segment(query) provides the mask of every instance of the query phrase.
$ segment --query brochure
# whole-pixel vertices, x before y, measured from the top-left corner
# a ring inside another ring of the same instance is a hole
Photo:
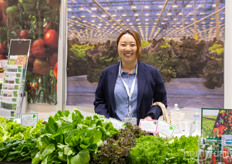
[[[5,67],[5,71],[10,72],[22,72],[23,66],[21,65],[6,65]]]

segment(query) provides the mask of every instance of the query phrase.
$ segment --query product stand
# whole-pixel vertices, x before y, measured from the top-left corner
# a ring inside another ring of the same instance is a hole
[[[3,116],[10,119],[19,118],[20,118],[23,102],[24,92],[26,77],[27,65],[29,56],[31,41],[31,39],[11,39],[10,42],[10,47],[8,57],[8,62],[4,70],[4,76],[1,93],[0,116]]]

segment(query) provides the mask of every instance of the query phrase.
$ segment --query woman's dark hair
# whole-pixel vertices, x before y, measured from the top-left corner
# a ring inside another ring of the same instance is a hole
[[[121,32],[117,39],[117,47],[120,40],[123,35],[128,33],[129,34],[133,36],[136,42],[137,48],[136,56],[138,60],[140,59],[141,47],[141,40],[140,36],[136,31],[132,30],[126,30],[122,32]]]

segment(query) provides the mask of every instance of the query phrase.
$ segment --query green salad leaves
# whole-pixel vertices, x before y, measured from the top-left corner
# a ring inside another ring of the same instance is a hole
[[[37,126],[31,127],[32,126],[24,127],[20,125],[20,124],[15,121],[9,120],[3,117],[0,117],[0,161],[9,161],[7,162],[14,161],[31,161],[31,160],[35,155],[36,152],[37,154],[38,149],[36,145],[37,143],[37,139],[40,135],[40,129],[46,125],[42,124],[42,120],[39,120],[36,125]]]
[[[44,164],[49,163],[61,163],[63,162],[73,164],[82,164],[89,163],[90,157],[90,152],[97,152],[99,146],[104,142],[102,141],[120,132],[114,128],[111,122],[107,121],[97,114],[92,117],[87,117],[84,119],[83,115],[78,111],[71,112],[66,110],[65,112],[58,111],[54,117],[50,116],[47,123],[45,127],[41,129],[41,135],[38,139],[37,145],[39,150],[35,156],[32,160],[32,164],[36,164],[40,163],[40,162]]]
[[[136,139],[136,146],[131,149],[129,159],[130,157],[130,161],[129,163],[135,164],[139,163],[148,164],[177,164],[181,163],[190,164],[197,164],[198,152],[198,137],[194,137],[190,136],[191,137],[182,136],[179,138],[168,139],[164,139],[159,137],[151,136],[141,136],[140,138]]]
[[[36,139],[20,140],[22,139],[14,139],[10,140],[8,139],[3,142],[0,143],[0,161],[4,161],[3,160],[8,162],[13,161],[21,161],[19,162],[26,161],[31,161],[31,158],[33,158],[38,149],[36,146]]]
[[[37,122],[36,126],[32,127],[30,126],[24,127],[20,125],[20,124],[15,121],[9,120],[5,118],[0,116],[0,142],[2,142],[6,140],[7,139],[12,139],[10,140],[17,139],[25,140],[29,139],[38,138],[40,135],[40,129],[45,125],[43,124],[41,119]]]

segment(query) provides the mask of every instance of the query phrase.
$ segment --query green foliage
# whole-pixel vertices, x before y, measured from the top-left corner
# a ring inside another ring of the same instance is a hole
[[[112,42],[114,43],[109,44],[109,45],[107,44],[101,48],[96,48],[92,51],[87,51],[88,53],[88,62],[87,60],[88,67],[87,76],[87,80],[92,83],[93,82],[97,82],[99,79],[102,70],[111,65],[116,64],[119,60],[119,58],[117,52],[116,43]]]
[[[74,55],[75,55],[78,60],[82,60],[85,61],[87,60],[85,51],[88,49],[92,49],[91,50],[95,47],[93,46],[89,46],[88,44],[82,45],[75,44],[73,45],[72,46],[70,50],[71,51],[72,51]]]
[[[39,120],[37,124],[33,127],[30,126],[26,127],[21,126],[20,124],[15,121],[9,120],[3,117],[0,117],[0,142],[2,142],[8,139],[12,139],[11,140],[15,139],[19,139],[24,140],[36,138],[40,135],[40,128],[45,125],[42,124],[42,120]]]
[[[217,116],[205,116],[204,118],[203,116],[202,127],[202,135],[205,137],[209,136],[209,134],[213,134],[212,133],[216,119],[217,119]]]
[[[0,43],[3,43],[6,39],[7,41],[7,32],[6,28],[2,27],[0,27],[0,35],[1,33],[0,38]]]
[[[135,147],[131,148],[130,153],[130,163],[134,164],[138,163],[149,164],[147,163],[169,164],[178,163],[193,164],[197,164],[198,152],[198,137],[191,137],[193,136],[188,137],[182,136],[178,139],[179,138],[168,139],[158,138],[154,136],[141,136],[140,138],[136,139],[136,143],[137,143]]]
[[[223,62],[223,58],[224,48],[222,44],[218,44],[216,43],[208,49],[210,52],[208,56],[209,58],[206,64],[206,65],[202,71],[203,73],[203,77],[207,80],[204,82],[204,86],[208,88],[213,89],[216,87],[221,87],[223,83],[223,68],[224,70]]]
[[[65,112],[59,111],[57,112],[54,117],[50,116],[46,125],[42,123],[42,119],[33,127],[23,127],[19,124],[15,122],[8,120],[3,117],[0,117],[0,137],[1,141],[0,146],[0,161],[31,161],[32,158],[32,164],[43,163],[64,163],[62,162],[73,164],[85,164],[89,163],[90,157],[90,152],[97,152],[99,146],[101,146],[104,140],[120,132],[114,128],[111,122],[106,120],[101,115],[95,115],[91,117],[87,117],[84,119],[83,115],[78,111],[71,112],[66,110]]]
[[[2,142],[6,140],[8,138],[14,138],[15,136],[15,139],[17,134],[17,138],[23,138],[21,137],[20,137],[23,132],[25,128],[21,126],[17,123],[7,119],[3,117],[0,117],[0,142]]]
[[[142,48],[144,48],[150,45],[151,44],[147,41],[143,40],[141,42]]]
[[[163,49],[171,47],[171,45],[170,45],[168,40],[165,40],[165,43],[159,47],[162,49]]]
[[[109,57],[106,57],[101,54],[100,53],[99,59],[98,59],[101,65],[102,64],[106,63],[110,63],[115,59],[113,57],[107,58]],[[105,51],[107,51],[106,49]]]
[[[37,123],[34,127],[28,126],[26,128],[24,132],[23,131],[24,139],[25,140],[37,138],[41,135],[41,131],[40,133],[41,128],[45,127],[44,123],[43,125],[43,120],[41,119],[39,119]]]
[[[36,143],[37,138],[40,136],[40,130],[44,125],[43,123],[42,125],[42,120],[39,120],[35,127],[30,127],[32,126],[24,127],[22,126],[15,121],[9,120],[3,117],[0,117],[0,161],[26,161],[30,161],[32,157],[38,150]]]
[[[18,139],[14,139],[10,140],[8,139],[3,142],[0,143],[0,161],[4,161],[3,160],[8,162],[13,161],[31,161],[31,159],[35,154],[38,150],[38,149],[36,146],[36,139],[30,139],[26,140]]]
[[[38,139],[37,145],[39,150],[35,156],[32,160],[32,164],[43,163],[57,163],[66,162],[72,164],[84,164],[89,162],[91,152],[97,152],[98,148],[102,144],[104,139],[111,137],[119,132],[119,131],[114,128],[111,122],[107,121],[97,114],[92,117],[87,117],[84,119],[83,115],[78,111],[71,112],[67,110],[63,112],[59,110],[54,117],[50,116],[47,123],[45,127],[40,130],[42,134]]]
[[[167,139],[159,138],[149,135],[148,137],[146,132],[141,130],[138,126],[133,126],[127,123],[125,129],[121,129],[120,132],[113,127],[112,123],[108,120],[104,119],[104,116],[96,115],[84,118],[84,116],[78,111],[71,112],[66,110],[67,111],[59,111],[53,116],[49,116],[47,124],[42,124],[42,119],[33,127],[23,127],[15,122],[8,120],[3,117],[0,117],[0,135],[1,139],[0,146],[0,161],[30,161],[34,164],[43,163],[43,164],[58,163],[81,164],[94,163],[148,163],[165,163],[169,164],[174,163],[187,163],[192,164],[197,162],[198,137],[187,137],[183,136],[179,138]]]
[[[215,52],[218,54],[216,55],[221,55],[224,51],[224,46],[220,44],[215,44],[217,43],[213,44],[213,46],[209,48],[209,51],[211,52]]]
[[[34,14],[36,12],[35,7],[36,9],[41,8],[43,8],[45,12],[46,10],[46,13],[48,9],[49,11],[49,6],[46,5],[46,1],[44,0],[39,1],[31,0],[19,0],[19,2],[23,7],[24,11],[27,13],[32,13]]]

